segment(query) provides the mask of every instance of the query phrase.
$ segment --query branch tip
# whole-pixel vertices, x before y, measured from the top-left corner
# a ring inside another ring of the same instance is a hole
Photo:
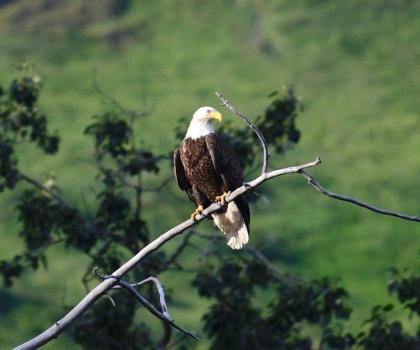
[[[215,93],[221,100],[223,106],[227,108],[239,117],[246,122],[246,123],[257,136],[260,141],[263,151],[263,157],[262,174],[266,174],[268,170],[268,162],[270,155],[268,148],[267,142],[266,142],[265,138],[261,132],[250,120],[248,116],[238,110],[232,105],[228,101],[220,92],[216,91]]]

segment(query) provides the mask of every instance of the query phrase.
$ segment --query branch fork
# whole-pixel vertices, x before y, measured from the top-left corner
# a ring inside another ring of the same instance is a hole
[[[174,328],[191,337],[196,340],[200,339],[197,335],[177,325],[174,320],[170,315],[167,307],[164,288],[162,284],[158,278],[153,277],[149,277],[142,281],[135,283],[130,283],[126,281],[121,278],[123,276],[106,275],[102,275],[97,272],[98,268],[96,267],[92,270],[96,277],[97,277],[103,281],[106,280],[113,279],[115,284],[111,289],[117,289],[122,288],[126,290],[141,304],[145,307],[155,316]],[[154,283],[158,292],[162,311],[160,311],[143,296],[135,288],[149,282]]]

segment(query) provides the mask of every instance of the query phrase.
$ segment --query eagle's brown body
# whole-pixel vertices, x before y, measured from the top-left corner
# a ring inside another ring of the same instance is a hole
[[[197,206],[201,205],[205,208],[215,201],[217,196],[221,196],[223,193],[234,190],[242,185],[244,181],[243,173],[239,162],[232,150],[222,139],[222,138],[213,133],[197,138],[198,139],[187,138],[182,142],[180,146],[174,153],[174,171],[179,187],[187,193],[189,197]],[[234,200],[235,207],[242,217],[248,234],[250,219],[249,207],[247,202],[244,197],[239,197]],[[229,214],[229,208],[224,207],[220,212]],[[224,231],[226,231],[216,222],[217,217],[214,216],[216,224]]]
[[[207,142],[206,141],[211,139],[211,136],[205,136],[196,140],[190,139],[186,139],[182,144],[180,151],[180,157],[185,170],[185,174],[193,189],[198,204],[205,206],[208,201],[214,202],[217,196],[219,196],[223,193],[228,191],[227,187],[224,183],[222,177],[217,173],[207,146]],[[206,198],[201,198],[202,193]]]

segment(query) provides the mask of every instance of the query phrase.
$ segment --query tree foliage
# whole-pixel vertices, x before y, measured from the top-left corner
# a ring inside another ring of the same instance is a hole
[[[17,148],[20,143],[31,143],[49,155],[57,154],[60,138],[48,130],[48,118],[38,106],[38,98],[41,91],[41,79],[27,72],[23,77],[14,80],[7,89],[0,86],[0,191],[13,190],[19,195],[19,201],[16,207],[21,227],[19,235],[26,245],[23,252],[10,260],[0,262],[0,272],[7,287],[27,269],[35,270],[47,262],[46,252],[51,245],[62,243],[87,255],[92,260],[81,279],[88,289],[94,265],[104,272],[114,271],[128,255],[136,254],[149,240],[148,226],[142,210],[143,178],[146,173],[158,174],[163,166],[170,166],[171,150],[166,154],[155,154],[138,139],[141,135],[135,126],[140,114],[123,109],[117,104],[109,111],[94,116],[84,132],[93,142],[93,161],[99,186],[95,197],[97,205],[94,215],[86,215],[84,211],[67,202],[52,179],[42,183],[21,172]],[[187,267],[193,274],[191,285],[200,296],[212,302],[203,316],[204,330],[210,340],[210,349],[303,349],[420,349],[420,329],[414,334],[407,332],[400,320],[391,320],[392,305],[373,307],[371,316],[357,335],[345,330],[352,311],[347,304],[347,292],[336,279],[326,278],[311,280],[279,272],[264,256],[264,250],[250,250],[233,253],[202,234],[200,238],[208,240],[207,249],[196,264]],[[73,327],[71,333],[75,341],[86,349],[163,349],[170,344],[181,349],[194,347],[194,344],[174,333],[163,323],[161,337],[156,337],[146,324],[136,321],[136,301],[118,289],[111,295],[117,306],[110,307],[106,298],[100,299]],[[273,93],[266,109],[255,121],[273,151],[282,154],[299,141],[301,135],[296,125],[296,118],[304,107],[290,87],[283,94]],[[252,171],[258,164],[260,148],[248,126],[236,128],[230,123],[224,123],[219,130],[235,150],[245,170]],[[129,278],[136,281],[168,271],[186,270],[178,260],[189,248],[188,240],[184,240],[172,254],[157,252],[142,261],[141,267],[130,274]],[[420,277],[393,270],[389,290],[410,313],[420,317]],[[157,296],[152,287],[144,290],[145,297],[156,304]],[[183,137],[187,121],[182,120],[173,137]],[[98,92],[105,96],[98,86]]]

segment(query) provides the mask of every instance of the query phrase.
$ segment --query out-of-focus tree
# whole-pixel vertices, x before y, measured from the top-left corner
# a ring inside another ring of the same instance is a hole
[[[97,205],[94,215],[89,215],[66,199],[51,178],[42,182],[21,171],[18,148],[19,143],[31,143],[48,155],[57,155],[60,137],[48,130],[48,119],[38,105],[38,99],[41,89],[41,78],[27,71],[23,76],[14,80],[9,87],[0,87],[0,191],[16,191],[19,199],[16,207],[21,228],[16,234],[25,242],[24,251],[10,260],[0,262],[0,272],[7,287],[26,270],[35,270],[48,263],[46,253],[51,245],[60,244],[76,249],[91,259],[81,279],[88,290],[94,266],[105,272],[114,271],[128,256],[136,253],[150,241],[147,220],[142,210],[143,178],[146,173],[158,174],[162,167],[170,165],[172,149],[165,154],[155,154],[145,146],[140,133],[134,129],[137,121],[148,113],[126,110],[104,93],[99,85],[97,91],[114,103],[109,111],[95,116],[84,132],[93,142],[93,160],[99,190],[94,194]],[[318,280],[306,280],[298,276],[279,272],[261,250],[252,247],[245,251],[232,253],[215,239],[199,232],[193,232],[197,239],[207,240],[198,262],[190,266],[182,266],[178,260],[192,247],[190,232],[172,253],[155,252],[142,261],[141,267],[130,273],[129,280],[140,280],[171,270],[175,278],[178,269],[192,271],[191,290],[213,302],[203,316],[204,329],[210,340],[210,349],[352,349],[420,349],[420,328],[417,334],[408,334],[401,322],[387,320],[392,306],[375,306],[363,330],[355,335],[345,331],[352,310],[346,305],[347,293],[337,280],[326,278]],[[194,343],[181,334],[175,333],[162,321],[162,335],[158,337],[143,323],[136,322],[137,302],[126,294],[117,290],[109,294],[116,307],[109,307],[107,298],[98,302],[76,322],[71,331],[74,340],[85,349],[139,349],[192,348]],[[300,133],[296,126],[296,119],[304,107],[290,87],[281,94],[273,93],[266,109],[254,122],[263,133],[272,152],[283,154],[299,141]],[[238,129],[227,122],[219,130],[234,149],[246,171],[251,171],[258,165],[260,146],[247,126]],[[389,289],[409,311],[420,315],[420,278],[394,270]],[[159,299],[153,287],[144,290],[145,298],[157,304]],[[182,137],[186,127],[184,121],[183,126],[177,128],[174,139]],[[256,297],[260,290],[271,297],[264,301]],[[159,189],[163,193],[167,190],[165,181]],[[319,331],[307,333],[307,329],[315,327]],[[120,6],[129,6],[129,1],[122,1]]]

